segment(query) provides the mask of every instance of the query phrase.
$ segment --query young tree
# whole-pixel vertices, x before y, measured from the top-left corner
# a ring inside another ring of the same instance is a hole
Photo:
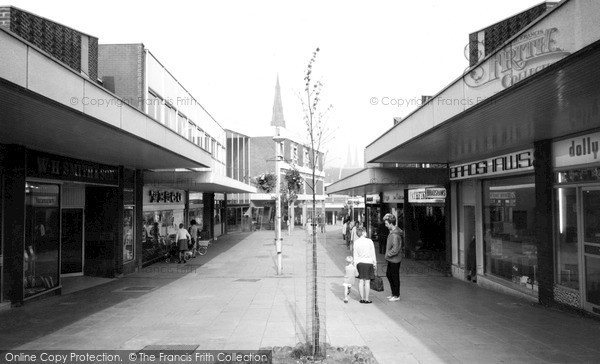
[[[311,300],[308,304],[307,310],[313,315],[311,325],[312,331],[309,346],[310,344],[313,356],[322,356],[324,354],[320,345],[321,341],[321,311],[318,300],[318,290],[317,269],[318,265],[317,244],[317,225],[315,220],[317,187],[316,174],[320,149],[326,137],[326,130],[324,122],[327,114],[332,108],[332,104],[323,109],[321,102],[321,94],[323,87],[323,82],[313,80],[313,67],[320,49],[316,48],[307,66],[304,79],[305,83],[304,93],[299,94],[303,109],[304,119],[307,130],[311,176],[309,184],[312,194],[312,223],[311,240],[310,242],[312,250],[312,273],[307,276],[313,281],[308,283],[312,292],[308,292]]]
[[[280,190],[281,192],[282,203],[287,206],[288,212],[288,223],[289,227],[293,226],[294,222],[289,220],[293,217],[291,211],[294,204],[298,197],[298,192],[300,191],[303,181],[303,179],[300,174],[298,170],[292,164],[292,168],[285,171],[284,181],[282,181]]]

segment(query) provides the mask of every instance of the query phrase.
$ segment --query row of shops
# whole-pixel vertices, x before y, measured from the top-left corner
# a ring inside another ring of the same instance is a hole
[[[598,156],[600,137],[600,28],[595,20],[600,13],[600,4],[586,1],[567,0],[559,3],[498,45],[478,60],[458,79],[369,145],[365,151],[365,160],[381,167],[368,169],[328,187],[327,193],[379,194],[382,200],[376,208],[387,209],[390,205],[385,201],[391,180],[405,196],[416,188],[445,188],[444,211],[445,260],[455,278],[544,304],[561,305],[600,316],[600,163]],[[403,220],[408,250],[413,249],[421,236],[414,234],[414,224],[407,225],[407,215],[415,215],[414,206],[407,208],[406,199],[397,208],[403,210]],[[418,218],[419,231],[428,231],[426,219]],[[435,170],[442,171],[443,177],[436,179],[425,176]],[[418,167],[409,170],[396,167],[412,163]],[[439,100],[460,100],[469,102],[448,104]]]
[[[166,250],[165,242],[170,242],[180,223],[189,226],[191,220],[197,220],[206,239],[215,239],[227,232],[227,223],[222,218],[227,211],[225,194],[192,192],[165,187],[143,185],[144,173],[140,171],[41,152],[15,145],[0,145],[0,222],[3,247],[0,261],[3,302],[21,302],[55,291],[61,291],[61,278],[76,275],[115,277],[132,272],[161,258]],[[156,222],[160,239],[150,231]]]

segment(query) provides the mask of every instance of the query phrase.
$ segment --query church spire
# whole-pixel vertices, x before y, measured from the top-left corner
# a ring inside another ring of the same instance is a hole
[[[279,80],[279,76],[277,74],[277,80],[275,90],[275,95],[273,109],[273,114],[271,124],[271,126],[280,127],[286,128],[284,117],[283,114],[283,110],[281,96]]]

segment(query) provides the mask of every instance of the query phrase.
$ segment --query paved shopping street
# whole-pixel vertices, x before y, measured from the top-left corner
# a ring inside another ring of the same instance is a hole
[[[253,350],[264,347],[294,345],[304,336],[306,288],[306,257],[303,230],[295,230],[290,237],[284,233],[283,254],[284,275],[277,276],[273,231],[231,234],[216,241],[205,256],[190,260],[186,265],[157,263],[131,275],[80,291],[26,304],[0,313],[0,349],[141,349],[149,345],[191,345],[206,350]],[[365,345],[371,349],[379,363],[470,363],[485,362],[528,363],[565,363],[596,362],[600,352],[600,321],[546,308],[454,279],[418,263],[405,260],[401,270],[401,302],[386,302],[390,287],[385,279],[386,292],[371,292],[372,305],[359,304],[357,291],[353,289],[350,302],[344,305],[342,287],[344,259],[347,253],[340,231],[330,227],[326,243],[326,325],[328,341],[334,346]]]

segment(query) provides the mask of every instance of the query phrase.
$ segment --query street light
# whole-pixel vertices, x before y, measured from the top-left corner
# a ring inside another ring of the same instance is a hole
[[[276,213],[275,228],[276,236],[275,241],[277,256],[277,274],[282,276],[282,248],[281,225],[281,194],[280,187],[281,183],[280,166],[279,164],[281,159],[284,156],[280,156],[280,150],[281,142],[285,139],[280,136],[280,131],[278,126],[276,130],[277,135],[273,137],[275,144],[275,161],[276,183]]]

